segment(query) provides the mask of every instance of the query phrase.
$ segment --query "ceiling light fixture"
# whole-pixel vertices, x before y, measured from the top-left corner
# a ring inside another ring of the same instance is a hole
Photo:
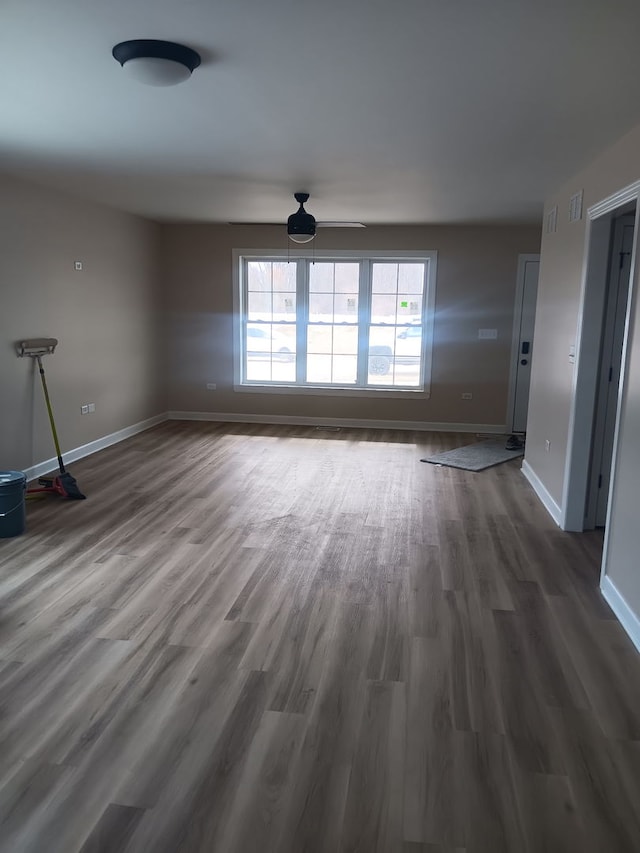
[[[309,200],[309,193],[296,192],[293,196],[300,205],[298,211],[288,217],[287,226],[287,232],[290,239],[297,243],[304,243],[309,242],[314,239],[316,232],[316,222],[315,218],[304,210],[303,204]]]
[[[151,39],[139,39],[119,43],[112,49],[112,55],[134,79],[151,86],[172,86],[184,81],[190,77],[193,70],[201,64],[201,56],[191,48],[171,42]]]

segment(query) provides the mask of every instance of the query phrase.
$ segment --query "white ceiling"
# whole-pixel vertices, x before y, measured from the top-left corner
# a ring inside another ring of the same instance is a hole
[[[304,189],[312,194],[307,208],[319,219],[355,219],[366,223],[539,221],[545,195],[640,120],[639,0],[213,0],[0,0],[0,145],[1,169],[160,220],[279,222],[295,209],[292,192]],[[159,38],[185,43],[202,53],[203,63],[186,83],[169,89],[148,88],[130,79],[110,55],[114,43],[133,38]]]

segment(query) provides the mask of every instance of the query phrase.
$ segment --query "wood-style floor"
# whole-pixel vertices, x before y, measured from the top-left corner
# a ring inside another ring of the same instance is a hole
[[[445,853],[637,853],[640,849],[640,658],[598,592],[601,535],[558,531],[521,475],[517,460],[477,474],[420,463],[421,455],[474,441],[470,435],[207,424],[170,422],[69,467],[89,500],[75,503],[53,498],[28,503],[28,533],[0,543],[0,850],[12,853]]]

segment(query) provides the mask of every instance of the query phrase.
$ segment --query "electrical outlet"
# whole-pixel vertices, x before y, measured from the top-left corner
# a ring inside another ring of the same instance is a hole
[[[89,413],[89,409],[88,405],[84,404],[82,405],[81,406],[81,415],[85,415]]]
[[[462,400],[472,400],[474,395],[470,392],[463,392],[461,396]]]
[[[96,407],[95,403],[89,403],[88,406],[88,411],[89,413],[93,413],[96,411]]]
[[[545,442],[545,450],[546,452],[550,452],[550,440],[546,439]]]
[[[207,383],[206,386],[207,390],[216,390],[217,388],[217,384],[215,383]]]

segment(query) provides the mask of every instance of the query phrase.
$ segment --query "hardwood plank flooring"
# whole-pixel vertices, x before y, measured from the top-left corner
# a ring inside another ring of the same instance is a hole
[[[70,466],[88,499],[81,503],[52,498],[28,502],[28,532],[0,543],[0,852],[5,853],[580,853],[638,853],[640,837],[640,658],[598,591],[601,534],[563,534],[552,522],[519,471],[519,459],[477,474],[424,464],[420,457],[470,442],[469,435],[345,429],[333,432],[304,427],[168,422]]]

